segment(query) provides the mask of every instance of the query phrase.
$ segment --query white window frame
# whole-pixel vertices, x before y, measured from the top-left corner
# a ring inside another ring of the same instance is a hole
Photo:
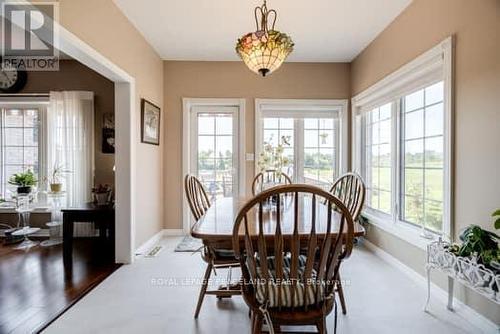
[[[216,107],[233,107],[238,108],[238,127],[237,131],[238,137],[237,153],[238,167],[238,192],[240,196],[244,196],[246,192],[245,186],[246,168],[245,154],[246,150],[245,111],[245,98],[183,98],[183,131],[182,154],[182,178],[193,171],[191,163],[193,153],[191,148],[193,139],[192,126],[192,114],[196,108],[205,107],[211,108]],[[183,185],[182,197],[183,223],[183,233],[189,233],[191,226],[191,213],[186,198],[185,190]]]
[[[47,127],[46,123],[47,117],[47,109],[49,105],[49,97],[47,96],[39,97],[41,96],[32,96],[16,97],[8,96],[4,97],[0,96],[0,109],[27,109],[31,108],[39,110],[39,121],[38,144],[38,162],[39,168],[38,173],[38,179],[42,180],[46,177],[48,172],[47,159],[47,154],[46,135]],[[0,154],[0,162],[3,158],[3,154]],[[3,147],[3,143],[1,143]]]
[[[258,159],[263,147],[263,127],[262,129],[264,109],[274,108],[277,112],[298,111],[310,112],[325,111],[330,111],[334,114],[338,114],[339,123],[338,144],[336,148],[338,155],[336,159],[338,171],[337,176],[347,172],[348,168],[348,101],[347,99],[261,99],[257,98],[255,102],[255,174],[259,170],[258,163]],[[298,129],[299,136],[295,140],[294,146],[296,149],[301,146],[297,144],[303,141],[302,129]],[[300,159],[299,155],[296,159]]]
[[[370,223],[424,250],[429,240],[419,237],[422,229],[399,220],[401,203],[400,188],[401,166],[399,165],[402,160],[400,149],[401,141],[401,105],[399,101],[405,95],[425,87],[437,81],[444,81],[444,136],[444,162],[443,171],[444,175],[443,224],[442,237],[446,240],[453,240],[453,164],[453,140],[454,136],[453,119],[453,37],[450,36],[434,47],[352,98],[352,166],[354,170],[362,174],[364,169],[362,155],[363,134],[365,130],[362,125],[362,116],[365,112],[389,102],[394,102],[393,113],[393,122],[397,122],[392,128],[393,163],[392,180],[392,216],[380,214],[374,210],[365,209],[362,214],[369,219]]]

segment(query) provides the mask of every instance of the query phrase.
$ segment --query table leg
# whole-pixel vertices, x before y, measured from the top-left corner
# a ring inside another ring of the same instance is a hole
[[[65,214],[63,217],[63,261],[66,267],[67,265],[72,266],[72,259],[73,241],[74,227],[74,223],[72,219]]]
[[[454,280],[452,277],[448,277],[448,304],[447,306],[448,310],[453,311],[453,296],[454,284]]]
[[[427,312],[430,301],[431,293],[431,268],[429,267],[426,268],[427,280],[427,297],[426,302],[424,308],[424,312]]]

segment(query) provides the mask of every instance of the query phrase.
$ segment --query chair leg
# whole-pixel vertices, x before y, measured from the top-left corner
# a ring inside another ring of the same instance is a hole
[[[323,317],[322,319],[317,322],[316,326],[319,334],[327,334],[326,317]]]
[[[260,334],[262,333],[262,329],[263,319],[261,315],[257,312],[253,312],[252,330],[252,334]]]
[[[199,295],[197,306],[195,311],[194,318],[197,319],[204,299],[207,289],[209,281],[209,280],[212,270],[213,265],[210,262],[207,266],[202,284]]]
[[[337,290],[343,314],[345,315],[347,313],[346,306],[343,289],[342,286],[341,282],[340,273],[338,274],[337,289]]]

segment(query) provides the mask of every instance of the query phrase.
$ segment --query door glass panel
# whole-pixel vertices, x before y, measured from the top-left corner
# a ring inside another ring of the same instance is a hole
[[[233,125],[234,119],[232,113],[223,113],[208,112],[197,114],[197,122],[198,126],[197,131],[197,165],[198,177],[207,191],[211,201],[221,197],[230,197],[235,195],[235,177],[234,173],[235,169],[233,165],[235,151],[234,144],[234,134]]]

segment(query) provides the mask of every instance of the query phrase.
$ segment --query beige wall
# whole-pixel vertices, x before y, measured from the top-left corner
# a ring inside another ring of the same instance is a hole
[[[341,63],[332,64],[290,63],[284,64],[281,69],[269,77],[263,78],[249,71],[242,62],[188,62],[166,61],[164,65],[164,87],[165,131],[166,135],[164,163],[165,167],[165,202],[166,206],[165,217],[165,228],[172,229],[178,229],[182,228],[182,97],[201,98],[246,98],[246,152],[250,153],[254,152],[254,98],[295,98],[340,99],[349,98],[349,65]],[[245,166],[246,170],[246,188],[249,193],[254,169],[254,162],[247,162]]]
[[[27,84],[20,93],[47,93],[51,91],[76,90],[86,90],[94,92],[95,122],[95,184],[114,184],[114,175],[113,171],[114,159],[114,154],[106,154],[102,153],[102,126],[104,113],[114,113],[114,83],[78,62],[73,60],[60,60],[59,71],[47,72],[32,72],[28,73],[28,77]]]
[[[462,228],[470,224],[478,224],[489,229],[493,229],[490,214],[500,206],[500,148],[500,1],[496,0],[414,0],[412,4],[383,31],[351,64],[351,92],[355,95],[452,34],[456,36],[455,61],[455,164],[454,220],[453,224],[456,236]],[[376,228],[372,228],[368,235],[370,240],[423,274],[424,252]],[[495,322],[500,324],[500,307],[465,289],[461,289],[459,296],[467,303]]]
[[[163,228],[163,192],[162,151],[164,146],[155,146],[140,143],[140,98],[145,98],[157,105],[163,105],[163,63],[159,56],[143,37],[127,19],[111,0],[60,0],[60,21],[65,28],[134,77],[136,81],[136,102],[135,115],[137,122],[137,136],[134,140],[136,153],[136,182],[135,186],[136,196],[136,214],[135,247],[139,246]]]

